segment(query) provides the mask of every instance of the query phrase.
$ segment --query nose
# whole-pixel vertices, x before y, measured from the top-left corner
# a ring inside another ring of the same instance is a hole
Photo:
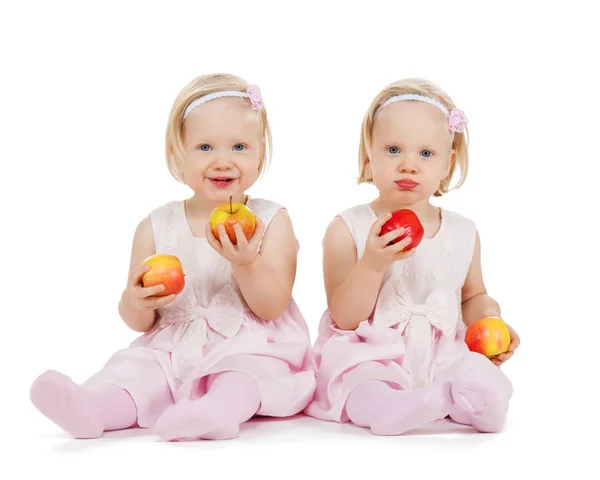
[[[228,152],[218,151],[213,163],[213,168],[220,170],[225,170],[231,168],[232,164],[231,163],[231,158]]]
[[[417,164],[416,160],[412,154],[405,154],[400,156],[398,166],[398,170],[403,173],[410,173],[414,174],[417,173]]]

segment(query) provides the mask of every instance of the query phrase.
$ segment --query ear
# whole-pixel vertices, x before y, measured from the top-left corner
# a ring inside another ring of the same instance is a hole
[[[452,167],[455,162],[456,158],[456,153],[455,149],[452,149],[449,155],[448,167],[447,169],[446,176],[448,176]]]

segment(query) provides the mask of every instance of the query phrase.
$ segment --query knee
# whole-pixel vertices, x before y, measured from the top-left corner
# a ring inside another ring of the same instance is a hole
[[[512,397],[513,391],[513,386],[511,382],[501,369],[484,356],[474,352],[469,352],[460,364],[455,376],[453,383],[453,391],[468,390],[475,391],[480,394],[495,395],[502,399],[507,401]]]

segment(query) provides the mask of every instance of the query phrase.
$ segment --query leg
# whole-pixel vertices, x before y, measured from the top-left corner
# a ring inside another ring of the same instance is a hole
[[[228,371],[212,376],[209,380],[208,392],[202,397],[195,400],[182,400],[167,410],[159,419],[155,427],[156,433],[164,440],[221,439],[235,438],[238,434],[240,424],[248,420],[256,413],[260,406],[260,393],[255,381],[246,374],[232,371]]]
[[[346,403],[346,411],[352,423],[365,427],[369,427],[375,435],[400,435],[408,431],[447,416],[452,406],[449,382],[436,383],[426,388],[411,391],[397,390],[389,386],[386,382],[378,380],[369,380],[360,384],[351,392]]]
[[[35,380],[30,391],[30,397],[32,402],[40,412],[54,422],[67,433],[76,438],[96,438],[101,436],[104,431],[124,429],[135,425],[137,417],[137,410],[132,398],[126,391],[114,385],[108,384],[102,384],[96,385],[92,388],[85,388],[76,384],[68,377],[56,371],[47,371]]]
[[[38,377],[31,387],[30,398],[39,411],[75,438],[97,438],[105,431],[123,429],[138,425],[142,427],[152,426],[159,415],[169,406],[173,404],[171,390],[164,371],[168,363],[168,353],[142,347],[124,349],[114,354],[103,368],[80,386],[59,372],[49,371]]]
[[[450,414],[451,418],[456,422],[474,426],[479,432],[500,432],[508,410],[508,404],[513,392],[512,384],[500,369],[484,356],[480,354],[468,352],[458,366],[455,377],[452,381],[451,391],[454,402],[454,406]]]

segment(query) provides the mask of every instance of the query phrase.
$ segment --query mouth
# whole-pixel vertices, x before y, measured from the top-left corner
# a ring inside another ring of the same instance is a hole
[[[225,188],[233,184],[236,179],[237,178],[225,177],[212,177],[207,179],[215,186],[219,188]]]
[[[411,190],[417,187],[418,185],[419,184],[411,180],[405,179],[403,179],[395,182],[398,187],[403,190]]]

